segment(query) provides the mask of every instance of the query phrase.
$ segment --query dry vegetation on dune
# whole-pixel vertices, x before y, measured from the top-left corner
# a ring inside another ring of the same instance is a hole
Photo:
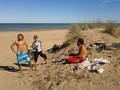
[[[95,23],[89,23],[79,24],[75,24],[71,25],[68,33],[65,37],[66,39],[66,43],[70,44],[77,40],[78,38],[82,38],[82,36],[81,31],[88,30],[96,28],[101,28],[102,27],[102,23],[101,22],[97,22]]]
[[[112,35],[117,37],[120,36],[120,28],[116,22],[114,21],[108,21],[106,25],[105,26],[105,32],[110,33]]]
[[[72,43],[80,37],[80,33],[81,29],[79,25],[76,24],[71,26],[69,31],[67,35],[65,36],[66,40],[66,43],[71,44]]]
[[[119,37],[120,37],[120,27],[118,28],[117,29],[115,35]]]
[[[66,42],[70,44],[77,40],[78,38],[82,37],[81,32],[81,31],[93,29],[100,28],[104,29],[105,32],[114,36],[115,37],[120,37],[120,27],[117,22],[113,21],[108,21],[107,23],[103,23],[99,21],[92,23],[75,24],[71,25],[70,29],[67,35],[66,36]]]

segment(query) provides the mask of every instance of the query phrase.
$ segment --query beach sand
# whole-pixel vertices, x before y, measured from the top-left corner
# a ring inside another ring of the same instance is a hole
[[[74,43],[72,44],[66,48],[63,49],[55,53],[49,54],[47,54],[48,56],[49,63],[46,65],[41,66],[41,64],[38,68],[39,71],[34,74],[30,74],[32,75],[31,85],[33,85],[35,90],[120,90],[120,52],[120,48],[113,48],[113,47],[109,50],[104,50],[99,52],[95,50],[92,50],[88,51],[88,59],[91,60],[95,59],[96,58],[102,58],[106,59],[110,61],[110,63],[105,65],[103,68],[104,72],[102,73],[98,73],[89,71],[86,69],[75,70],[75,67],[80,64],[79,63],[69,64],[64,64],[63,65],[62,60],[67,59],[69,54],[72,53],[77,53],[78,49],[78,48],[76,45],[76,43]],[[80,37],[83,37],[85,41],[85,45],[86,47],[91,43],[98,42],[98,43],[102,41],[103,42],[107,44],[107,46],[111,45],[114,43],[120,43],[120,38],[117,38],[109,34],[104,32],[104,29],[92,29],[90,30],[85,30],[80,32]]]
[[[5,31],[0,32],[0,52],[1,50],[0,57],[0,90],[31,90],[27,84],[24,84],[23,81],[26,81],[20,78],[19,77],[19,73],[15,71],[13,71],[14,67],[16,69],[18,69],[17,65],[15,64],[16,62],[16,55],[11,51],[10,46],[17,38],[17,34],[22,33],[24,35],[25,39],[26,40],[27,40],[29,47],[30,49],[31,44],[33,41],[33,35],[37,35],[39,36],[39,40],[43,41],[42,42],[44,51],[45,51],[50,48],[56,43],[56,44],[60,44],[64,42],[64,36],[66,35],[67,31],[68,30],[40,30],[36,31],[22,31],[24,32],[18,31],[12,31],[8,32],[10,31],[3,32]],[[28,69],[29,71],[29,67],[22,67]]]
[[[79,64],[62,64],[61,62],[62,60],[68,58],[69,53],[74,53],[78,51],[78,49],[75,42],[66,48],[59,51],[55,53],[47,53],[48,59],[48,64],[44,65],[40,64],[44,61],[40,58],[39,59],[37,69],[39,70],[35,71],[31,71],[29,67],[26,65],[23,66],[24,71],[23,72],[22,78],[19,78],[20,74],[16,72],[18,68],[16,64],[16,57],[14,53],[10,50],[10,45],[14,40],[15,42],[17,34],[21,32],[12,31],[10,32],[0,32],[0,52],[1,50],[0,57],[0,90],[120,90],[120,48],[113,48],[109,50],[106,50],[98,52],[94,50],[92,51],[93,50],[88,51],[88,56],[89,60],[96,58],[102,58],[107,59],[111,62],[109,64],[105,65],[104,70],[104,72],[100,74],[99,73],[91,72],[87,70],[78,70],[74,71],[74,67],[78,65]],[[39,35],[39,39],[43,42],[43,46],[44,50],[45,51],[50,48],[56,43],[58,44],[62,44],[65,40],[64,36],[67,34],[68,30],[54,30],[50,31],[47,30],[43,31],[31,31],[27,32],[27,31],[22,32],[24,34],[25,38],[28,42],[30,48],[31,42],[32,44],[33,39],[32,39],[35,34]],[[113,36],[107,33],[105,33],[103,29],[95,29],[93,30],[86,30],[81,32],[80,34],[85,40],[85,46],[96,41],[97,42],[103,41],[109,45],[111,45],[114,43],[120,43],[120,38],[113,37]]]

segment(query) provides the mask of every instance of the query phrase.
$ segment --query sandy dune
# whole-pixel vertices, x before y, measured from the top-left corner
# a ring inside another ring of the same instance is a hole
[[[39,35],[39,39],[42,41],[44,50],[45,51],[49,48],[55,43],[60,44],[58,43],[63,43],[64,41],[64,37],[67,32],[67,30],[52,30],[50,31],[46,30],[44,31],[36,31],[22,32],[18,31],[17,33],[17,31],[5,32],[0,32],[0,52],[1,50],[0,57],[0,90],[32,90],[29,87],[31,86],[27,86],[27,84],[22,83],[25,82],[26,79],[24,80],[20,78],[18,78],[19,76],[18,72],[13,72],[13,68],[18,69],[16,64],[15,66],[14,62],[15,64],[16,62],[16,57],[12,51],[10,49],[10,45],[14,40],[15,42],[17,34],[22,33],[23,33],[23,36],[24,34],[26,40],[28,41],[29,45],[30,46],[33,40],[33,35]],[[30,68],[26,67],[22,67],[28,69]]]
[[[78,49],[76,46],[76,42],[68,47],[56,53],[52,54],[48,54],[49,58],[49,63],[45,66],[39,66],[39,71],[32,75],[32,81],[31,85],[33,85],[35,89],[36,90],[120,90],[120,52],[120,48],[113,48],[113,46],[111,50],[106,50],[98,52],[96,50],[92,50],[88,51],[88,56],[89,60],[96,58],[101,58],[108,59],[110,62],[110,64],[105,65],[104,68],[104,72],[100,74],[86,70],[75,70],[74,72],[74,68],[79,64],[63,64],[60,62],[64,59],[68,58],[68,55],[71,53],[75,53],[79,50]],[[100,41],[104,42],[108,45],[112,45],[112,43],[120,43],[120,39],[113,36],[104,32],[103,29],[95,29],[93,30],[87,30],[80,32],[85,41],[86,47],[87,45],[88,44],[97,41],[95,42],[100,42]]]
[[[66,48],[56,53],[47,53],[48,59],[48,64],[46,65],[41,65],[42,61],[40,57],[39,60],[38,71],[33,71],[31,72],[27,65],[23,66],[24,71],[23,74],[23,78],[19,78],[19,73],[15,71],[17,71],[17,65],[15,65],[16,61],[16,56],[12,52],[9,47],[11,43],[12,42],[16,39],[16,35],[21,32],[1,32],[0,35],[0,43],[1,41],[0,48],[0,52],[1,50],[0,57],[0,90],[120,90],[120,49],[114,48],[110,50],[100,51],[102,52],[90,51],[88,53],[88,58],[91,59],[96,58],[101,58],[101,57],[109,60],[111,64],[106,65],[104,69],[104,72],[100,74],[94,72],[90,72],[86,70],[81,70],[73,71],[74,67],[78,64],[63,64],[62,65],[61,60],[66,59],[70,53],[74,53],[78,50],[75,43]],[[43,45],[44,50],[46,50],[51,47],[54,43],[58,43],[59,44],[64,42],[64,37],[68,31],[69,30],[56,30],[52,31],[38,31],[22,32],[25,36],[25,38],[28,42],[30,46],[32,42],[32,37],[35,33],[39,35],[39,39],[42,40],[44,47]],[[96,29],[94,30],[88,30],[81,32],[82,37],[84,37],[86,46],[90,43],[96,41],[102,41],[110,45],[115,42],[116,43],[120,43],[120,39],[112,36],[112,35],[105,33],[104,33],[102,29]]]

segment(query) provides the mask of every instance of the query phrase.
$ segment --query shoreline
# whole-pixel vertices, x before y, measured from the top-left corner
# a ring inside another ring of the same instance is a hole
[[[0,30],[0,32],[34,32],[43,31],[41,32],[46,31],[62,31],[60,30],[65,31],[70,29],[68,28],[66,29],[46,29],[34,30]]]

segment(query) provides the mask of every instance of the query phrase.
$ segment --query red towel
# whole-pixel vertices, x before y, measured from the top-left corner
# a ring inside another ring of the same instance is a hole
[[[78,63],[84,61],[84,59],[83,58],[75,57],[71,57],[67,59],[68,62],[73,63]]]

